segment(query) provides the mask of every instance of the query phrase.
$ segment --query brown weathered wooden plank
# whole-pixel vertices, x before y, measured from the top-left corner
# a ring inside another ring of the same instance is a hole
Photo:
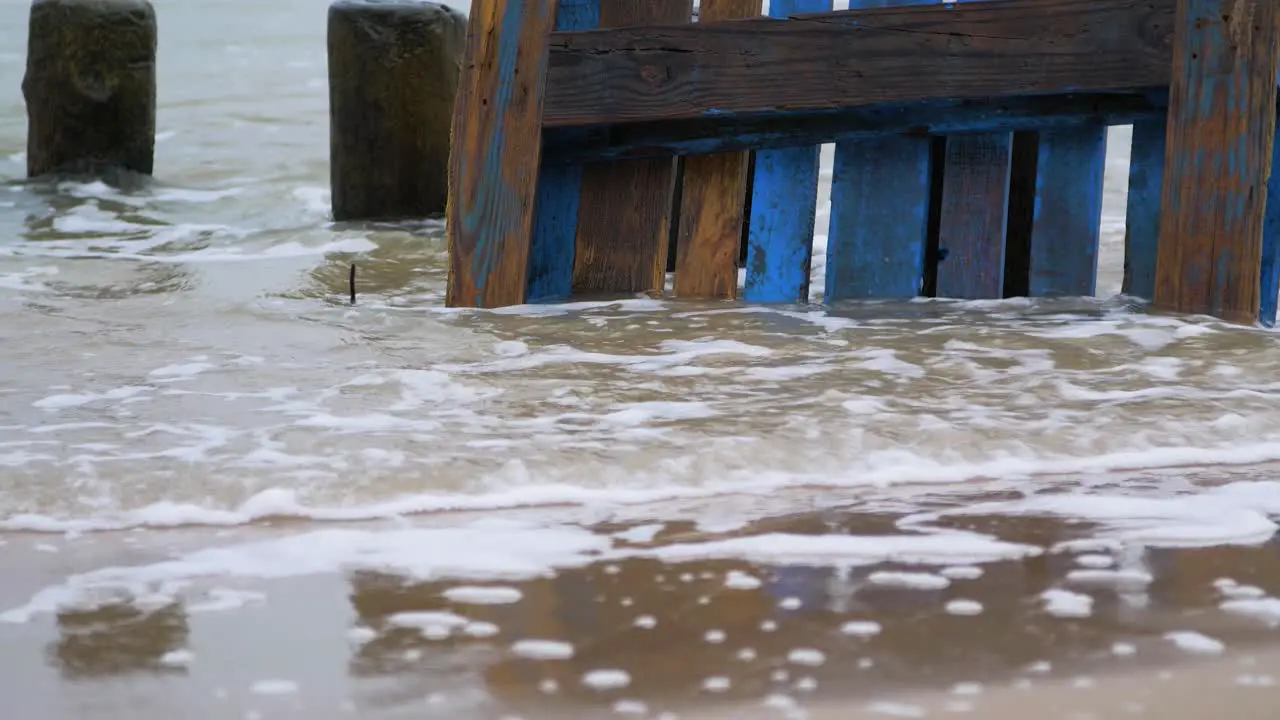
[[[687,298],[731,299],[737,295],[737,261],[747,184],[747,166],[742,153],[720,153],[687,157],[685,161],[685,181],[682,194],[674,289],[677,296]],[[690,181],[691,176],[697,177],[698,181]]]
[[[1275,133],[1277,65],[1280,61],[1280,5],[1274,0],[1179,0],[1177,17],[1154,298],[1156,307],[1181,312],[1210,314],[1226,320],[1251,323],[1257,320],[1260,304],[1260,271],[1263,231]]]
[[[948,136],[939,236],[939,263],[937,269],[937,293],[939,297],[974,299],[999,298],[1003,293],[1010,167],[1013,143],[1011,133]]]
[[[1034,94],[1109,91],[1165,86],[1169,80],[1174,0],[991,0],[979,2],[862,10],[803,16],[802,20],[743,20],[656,28],[554,33],[552,39],[545,127],[555,127],[709,117],[729,113],[769,113],[843,108],[938,99],[995,98]]]
[[[453,118],[449,198],[446,215],[450,265],[446,302],[449,306],[494,307],[517,304],[524,302],[535,193],[541,154],[541,132],[549,37],[554,25],[556,0],[475,0],[469,18],[467,42]]]
[[[591,164],[584,167],[576,238],[572,290],[576,294],[663,291],[672,216],[676,161],[670,157]],[[692,0],[601,0],[601,28],[687,23],[692,16]]]
[[[746,218],[750,156],[750,152],[734,152],[685,158],[674,286],[675,293],[678,297],[733,299],[737,291],[737,269]],[[762,0],[701,0],[699,23],[752,17],[761,14]]]

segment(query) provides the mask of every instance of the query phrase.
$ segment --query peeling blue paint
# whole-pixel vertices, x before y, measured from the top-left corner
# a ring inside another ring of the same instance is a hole
[[[581,165],[559,165],[544,159],[539,175],[530,251],[527,291],[528,301],[548,301],[566,299],[571,291],[582,177]],[[600,0],[558,0],[555,30],[586,30],[600,27]]]
[[[780,303],[802,302],[807,301],[815,220],[819,171],[819,146],[808,146],[762,150],[756,153],[754,180],[748,229],[748,245],[744,297],[749,302]],[[832,0],[771,0],[770,17],[783,18],[802,13],[829,12],[833,6]]]

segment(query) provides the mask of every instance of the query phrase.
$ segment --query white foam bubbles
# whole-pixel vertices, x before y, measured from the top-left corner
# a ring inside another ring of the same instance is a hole
[[[631,675],[623,669],[595,669],[584,674],[581,679],[583,685],[597,691],[601,691],[624,688],[631,684]]]
[[[1165,633],[1164,638],[1183,650],[1191,653],[1216,655],[1225,652],[1225,644],[1221,641],[1195,631],[1172,631]]]
[[[574,646],[570,643],[561,641],[540,639],[525,639],[514,642],[511,647],[512,654],[522,657],[537,660],[564,660],[571,659],[574,655]]]
[[[1045,612],[1050,615],[1062,618],[1085,618],[1092,615],[1094,600],[1092,596],[1062,589],[1052,588],[1041,593]]]
[[[460,586],[444,590],[443,595],[449,601],[463,604],[486,605],[495,605],[516,603],[523,597],[523,593],[516,588],[501,586]]]
[[[510,521],[482,520],[465,527],[386,530],[327,529],[301,533],[287,537],[204,549],[150,565],[111,567],[76,575],[36,593],[26,604],[0,614],[0,621],[24,622],[38,614],[52,612],[65,605],[73,605],[106,590],[123,591],[141,597],[157,582],[189,581],[204,577],[270,579],[338,572],[355,566],[397,571],[411,577],[451,578],[481,580],[536,578],[556,567],[576,567],[590,563],[595,554],[608,549],[609,539],[572,526],[548,527]],[[409,627],[452,630],[467,625],[468,619],[449,613],[412,613],[399,615],[395,621]]]
[[[879,585],[919,590],[939,590],[949,587],[951,583],[949,579],[939,574],[929,573],[894,571],[872,572],[867,578],[869,582]]]
[[[697,543],[675,544],[649,550],[644,554],[670,562],[731,558],[763,563],[869,565],[889,561],[925,564],[950,564],[957,561],[980,562],[1022,558],[1040,554],[1043,549],[1033,546],[1006,542],[975,533],[949,532],[929,535],[808,535],[773,533]]]

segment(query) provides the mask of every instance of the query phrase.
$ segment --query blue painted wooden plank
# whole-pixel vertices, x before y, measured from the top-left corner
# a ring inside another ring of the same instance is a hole
[[[549,60],[549,43],[555,20],[555,0],[495,1],[476,4],[469,22],[465,55],[451,127],[450,182],[446,222],[449,247],[449,272],[445,302],[451,307],[501,307],[525,302],[538,169],[540,165],[546,70]]]
[[[930,139],[923,136],[836,143],[832,191],[825,293],[827,301],[856,298],[907,298],[920,294],[927,237],[929,199]],[[935,0],[850,0],[850,10],[928,4]]]
[[[745,288],[745,301],[782,303],[807,301],[819,174],[819,145],[765,150],[756,152],[748,232]],[[833,0],[770,0],[770,17],[784,18],[794,14],[832,11]]]
[[[1264,326],[1273,327],[1276,321],[1278,298],[1280,291],[1280,130],[1278,130],[1274,144],[1270,178],[1268,182],[1268,191],[1266,213],[1264,222],[1260,289],[1261,297],[1259,320]]]
[[[572,282],[582,176],[581,165],[550,164],[544,163],[539,172],[529,259],[527,301],[532,302],[564,299],[569,296]],[[599,27],[601,0],[558,0],[555,30],[587,30]]]
[[[1031,296],[1090,296],[1095,294],[1106,154],[1107,128],[1099,123],[1040,132],[1036,170],[1034,211],[1030,244],[1029,292]]]
[[[1126,217],[1125,251],[1123,292],[1128,295],[1150,300],[1154,295],[1162,190],[1165,160],[1165,140],[1167,132],[1167,119],[1161,118],[1135,122],[1133,126]]]
[[[911,137],[895,137],[842,143],[837,146],[832,183],[832,204],[826,270],[826,299],[910,298],[920,294],[927,234],[931,165],[929,140]]]

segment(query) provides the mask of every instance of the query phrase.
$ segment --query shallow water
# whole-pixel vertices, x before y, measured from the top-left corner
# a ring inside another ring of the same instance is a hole
[[[0,697],[24,696],[24,717],[161,717],[227,689],[290,673],[306,677],[305,711],[319,717],[353,702],[367,715],[415,712],[433,696],[423,673],[500,671],[511,643],[532,632],[596,650],[576,654],[563,677],[635,661],[634,688],[646,703],[754,702],[776,693],[768,674],[799,642],[821,645],[832,672],[852,671],[862,656],[838,630],[856,604],[784,629],[770,659],[742,675],[692,651],[723,618],[688,616],[686,634],[622,643],[581,608],[602,592],[608,606],[634,594],[635,614],[677,615],[652,575],[750,573],[766,586],[797,582],[825,604],[900,559],[893,535],[964,525],[950,562],[992,564],[972,585],[989,608],[1005,600],[1039,608],[1045,588],[1079,592],[1064,570],[1043,567],[1060,541],[1089,539],[1151,578],[1106,577],[1090,616],[1016,621],[1007,612],[951,616],[935,580],[874,592],[866,613],[908,612],[921,632],[939,636],[934,675],[887,628],[866,686],[817,678],[817,698],[964,681],[947,661],[993,653],[990,678],[1051,654],[1084,664],[1117,639],[1196,629],[1225,643],[1224,653],[1272,640],[1278,593],[1273,537],[1280,499],[1271,463],[1280,459],[1280,347],[1271,331],[1147,313],[1140,303],[1119,297],[1128,128],[1112,132],[1098,298],[1071,301],[923,302],[772,308],[635,300],[468,312],[443,309],[445,257],[441,225],[333,227],[329,222],[323,2],[156,4],[161,31],[156,183],[126,192],[98,183],[24,184],[25,115],[20,93],[27,3],[0,2],[0,507],[1,612]],[[530,619],[492,616],[501,631],[431,655],[432,639],[382,641],[388,612],[360,610],[366,592],[402,612],[439,610],[437,581],[513,583]],[[519,678],[462,682],[474,705],[438,701],[444,717],[538,712],[504,695],[538,697],[539,673],[516,663]],[[632,523],[673,529],[657,557],[630,556],[608,532]],[[1220,577],[1258,587],[1257,611],[1246,617],[1220,609]],[[746,627],[783,599],[754,588],[732,603]],[[1000,499],[973,520],[920,518],[925,508]],[[1191,589],[1143,595],[1114,584],[1177,585],[1185,567],[1197,567]],[[627,590],[596,588],[613,553]],[[159,660],[190,645],[199,662],[177,672]],[[222,613],[180,611],[221,587]],[[102,617],[64,617],[102,603],[106,592],[120,610]],[[742,546],[693,544],[729,533],[762,538]],[[992,554],[997,539],[1037,549],[1033,556]],[[359,265],[359,302],[346,304],[347,267]],[[387,661],[417,647],[435,666]],[[699,689],[705,677],[730,677],[731,692]],[[351,645],[349,626],[370,627],[377,637]],[[107,694],[123,698],[114,710],[84,707]],[[703,591],[680,587],[673,596],[696,605]],[[614,707],[570,693],[577,709]],[[1063,627],[1082,644],[1063,641],[1039,623]],[[1003,631],[1017,652],[993,645]],[[544,620],[563,604],[568,620]]]

